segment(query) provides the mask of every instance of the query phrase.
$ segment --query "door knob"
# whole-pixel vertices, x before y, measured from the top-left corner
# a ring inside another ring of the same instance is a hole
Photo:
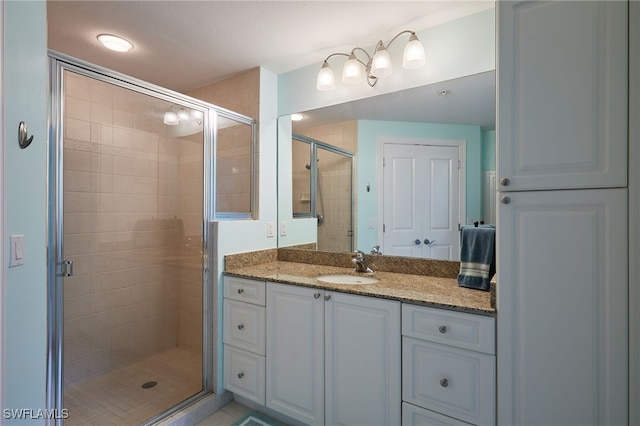
[[[420,245],[421,243],[420,239],[417,239],[414,241],[415,245]]]
[[[430,245],[436,242],[436,240],[433,240],[425,239],[424,242],[425,245]]]

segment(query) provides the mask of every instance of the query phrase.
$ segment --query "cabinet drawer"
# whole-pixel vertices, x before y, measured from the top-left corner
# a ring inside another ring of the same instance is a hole
[[[406,337],[403,337],[403,401],[477,425],[495,424],[495,356],[459,349]]]
[[[224,385],[225,389],[263,405],[265,404],[265,357],[235,348],[228,345],[224,345]]]
[[[453,418],[421,408],[411,404],[403,402],[402,405],[402,426],[469,426],[469,424]]]
[[[408,304],[403,304],[402,321],[402,334],[408,336],[489,354],[495,354],[495,318],[444,310],[435,308],[430,308]]]
[[[224,299],[223,310],[223,339],[224,343],[261,355],[265,356],[265,307],[236,301],[228,299]]]
[[[254,280],[229,276],[224,276],[224,297],[249,303],[265,306],[266,296],[266,285],[264,281]]]

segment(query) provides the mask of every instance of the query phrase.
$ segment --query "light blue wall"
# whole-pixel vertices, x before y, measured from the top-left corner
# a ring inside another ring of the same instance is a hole
[[[482,171],[496,171],[496,133],[495,129],[490,131],[484,131],[482,134]]]
[[[5,408],[44,410],[46,394],[47,300],[46,238],[47,206],[47,96],[48,83],[46,2],[42,1],[4,1],[4,47],[3,62],[4,70],[4,133],[3,137],[5,177],[5,204],[4,243],[5,253],[9,253],[8,234],[23,234],[25,242],[25,262],[23,266],[5,269],[5,293],[2,301],[4,313],[4,384]],[[18,149],[17,130],[19,121],[24,121],[34,138],[31,146],[24,150]],[[43,420],[9,420],[7,424],[44,424]],[[9,267],[6,258],[4,266]]]
[[[376,147],[377,139],[382,136],[417,138],[448,139],[463,139],[467,141],[466,154],[467,167],[466,172],[466,199],[467,211],[465,217],[474,218],[479,218],[481,214],[481,130],[479,126],[399,122],[360,120],[358,126],[357,192],[357,248],[368,251],[372,246],[380,244],[377,240],[376,229],[379,225],[377,216],[377,203],[376,170],[377,166]],[[369,221],[373,218],[376,225],[373,230],[368,228]],[[370,193],[365,190],[368,182],[371,187]]]

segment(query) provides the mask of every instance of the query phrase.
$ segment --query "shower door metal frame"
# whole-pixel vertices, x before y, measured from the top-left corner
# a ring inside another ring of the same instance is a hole
[[[215,218],[215,157],[218,113],[234,120],[254,126],[255,121],[248,117],[187,96],[50,50],[49,150],[48,169],[48,288],[47,292],[48,314],[47,361],[47,408],[61,414],[63,407],[63,277],[61,273],[63,258],[63,162],[64,72],[69,71],[187,107],[204,111],[203,132],[204,177],[203,188],[203,219],[202,223],[203,247],[203,266],[202,275],[203,283],[202,390],[181,403],[149,420],[148,425],[181,409],[201,398],[214,392],[213,352],[215,343],[213,325],[216,315],[214,311],[214,288],[212,284],[215,253],[208,251],[213,248],[209,223]],[[62,425],[62,418],[48,420],[50,425]]]

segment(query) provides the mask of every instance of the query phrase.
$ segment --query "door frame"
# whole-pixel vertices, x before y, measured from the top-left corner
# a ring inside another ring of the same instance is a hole
[[[458,224],[464,224],[466,215],[466,147],[467,141],[464,139],[442,139],[410,137],[382,136],[377,139],[376,148],[376,172],[377,198],[377,221],[378,225],[376,233],[377,242],[383,241],[383,228],[382,219],[384,216],[384,195],[383,191],[384,177],[383,163],[384,153],[384,144],[391,144],[455,147],[458,147],[459,163],[458,171],[459,183],[458,193],[459,199]]]

